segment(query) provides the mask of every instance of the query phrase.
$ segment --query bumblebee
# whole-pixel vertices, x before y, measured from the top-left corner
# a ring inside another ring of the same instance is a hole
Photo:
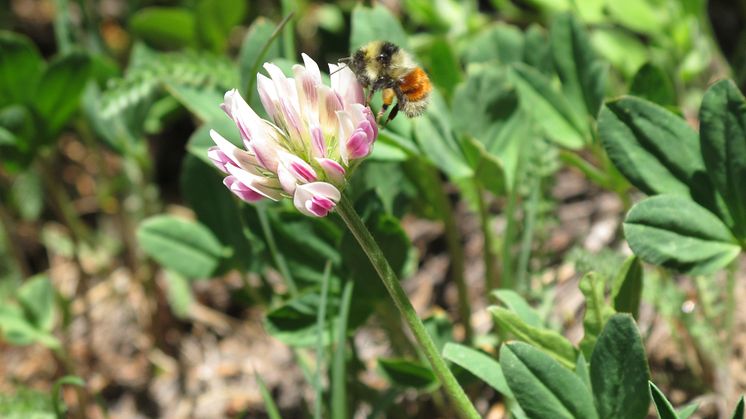
[[[386,122],[394,119],[400,110],[409,117],[415,117],[423,114],[427,107],[432,86],[429,78],[425,71],[417,65],[409,54],[393,43],[385,41],[374,41],[365,45],[353,53],[351,57],[341,60],[346,63],[355,75],[360,84],[368,90],[367,104],[375,92],[381,90],[383,99],[383,105],[379,115],[379,120],[396,98],[396,102],[388,116]]]

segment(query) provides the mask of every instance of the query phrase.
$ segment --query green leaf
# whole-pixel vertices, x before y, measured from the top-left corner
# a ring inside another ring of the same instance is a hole
[[[642,419],[646,417],[650,400],[646,386],[649,376],[645,351],[639,332],[632,317],[628,314],[615,314],[608,321],[599,337],[591,358],[590,374],[597,411],[600,417],[611,419]]]
[[[612,296],[614,308],[617,312],[623,312],[632,314],[637,319],[643,284],[643,269],[641,264],[636,256],[630,256],[624,263],[614,279],[612,291]]]
[[[633,252],[644,261],[693,274],[706,274],[721,268],[738,256],[740,249],[730,231],[715,215],[687,198],[670,195],[662,195],[646,199],[634,206],[628,214],[623,225],[625,236]]]
[[[519,64],[515,64],[511,73],[511,76],[519,92],[521,106],[532,114],[537,123],[542,127],[546,136],[559,145],[567,148],[574,149],[582,148],[590,136],[587,125],[584,121],[573,109],[569,101],[560,93],[553,88],[549,80],[543,74],[532,68]]]
[[[144,252],[165,267],[185,276],[191,279],[209,277],[217,267],[220,259],[226,254],[225,250],[209,229],[200,223],[166,215],[158,215],[144,220],[139,226],[137,232],[138,241]]]
[[[659,67],[652,63],[646,63],[637,71],[632,80],[630,87],[630,94],[645,99],[662,106],[676,106],[676,101],[675,92],[672,82],[666,73]]]
[[[331,385],[331,402],[332,418],[337,419],[343,419],[349,417],[349,413],[347,400],[346,347],[346,342],[349,331],[348,328],[348,322],[350,318],[350,308],[354,283],[349,281],[345,283],[341,299],[339,313],[337,317],[336,332],[336,346],[333,357]]]
[[[554,331],[549,329],[530,326],[526,323],[516,314],[504,308],[491,305],[488,309],[495,319],[495,324],[502,332],[511,334],[517,339],[531,344],[538,347],[563,364],[566,368],[574,368],[576,357],[576,351],[572,344],[564,337],[560,334]]]
[[[421,52],[424,68],[427,68],[433,84],[439,87],[441,92],[447,97],[451,97],[452,92],[456,86],[461,80],[461,70],[459,62],[452,47],[450,42],[444,37],[437,37],[428,46],[427,50]]]
[[[237,147],[245,147],[242,143],[240,135],[236,125],[231,119],[224,115],[224,117],[214,121],[210,121],[198,127],[190,137],[186,147],[190,154],[198,158],[209,165],[213,166],[212,162],[207,155],[208,149],[216,145],[215,144],[208,133],[212,128]]]
[[[732,419],[743,419],[744,417],[744,399],[743,394],[739,399],[739,400],[735,409],[732,415]]]
[[[43,75],[39,83],[34,103],[41,120],[45,123],[48,135],[53,137],[64,125],[77,109],[82,94],[91,74],[91,62],[88,56],[82,53],[72,53],[53,60]]]
[[[261,64],[257,61],[271,61],[275,58],[280,56],[280,45],[276,38],[271,39],[276,27],[274,23],[260,16],[252,23],[247,32],[242,43],[238,58],[240,77],[240,90],[243,94],[254,97],[256,92],[247,92],[246,90],[250,84],[255,84],[256,74]],[[262,49],[267,46],[266,52],[262,56]]]
[[[746,187],[742,184],[746,176],[746,100],[732,81],[724,80],[712,85],[705,94],[700,111],[700,143],[705,166],[715,187],[724,200],[734,221],[734,234],[746,244]]]
[[[575,369],[575,373],[580,379],[589,391],[592,391],[592,386],[590,376],[589,367],[585,357],[582,352],[580,352],[576,361]]]
[[[629,0],[622,2],[609,1],[605,3],[607,9],[612,18],[626,27],[638,32],[649,34],[659,34],[665,23],[663,16],[669,15],[661,8],[657,9],[652,5],[656,3],[645,0]]]
[[[616,69],[617,69],[627,78],[632,77],[637,70],[643,65],[650,55],[647,47],[640,38],[627,31],[613,27],[608,27],[600,26],[595,28],[591,34],[591,42],[595,50]]]
[[[85,381],[80,377],[72,375],[67,375],[56,380],[52,388],[51,394],[52,406],[57,418],[65,417],[66,407],[63,400],[60,400],[60,391],[64,385],[73,385],[79,387],[85,387]]]
[[[579,283],[579,287],[585,298],[586,307],[583,320],[584,330],[584,337],[580,344],[580,347],[587,358],[590,358],[598,337],[602,331],[607,321],[614,313],[614,309],[606,302],[605,295],[605,278],[600,274],[592,272],[583,276]]]
[[[40,331],[49,332],[53,329],[54,323],[55,295],[55,290],[49,278],[43,275],[38,275],[23,283],[17,292],[17,297],[25,315],[26,320],[32,325]]]
[[[544,325],[542,320],[538,313],[531,307],[521,295],[514,291],[507,289],[497,289],[490,294],[509,309],[517,314],[521,319],[523,321],[530,326],[538,328],[543,327]]]
[[[358,4],[352,11],[351,22],[350,49],[355,50],[369,42],[377,40],[382,40],[391,42],[403,48],[408,49],[407,36],[399,20],[391,14],[387,8],[378,4],[372,8],[366,7]]]
[[[29,323],[22,309],[16,306],[5,304],[0,306],[0,329],[2,339],[14,345],[29,345],[36,342],[46,346],[52,349],[60,349],[60,342],[52,334],[42,331],[35,325]]]
[[[472,169],[474,179],[483,187],[498,196],[503,195],[507,188],[504,171],[500,160],[495,156],[488,153],[483,144],[473,138],[469,138],[462,143],[464,153],[466,158]]]
[[[405,388],[412,388],[420,390],[433,390],[438,386],[438,382],[432,370],[418,362],[403,359],[391,358],[378,358],[377,364],[389,382],[393,385]]]
[[[166,273],[165,278],[167,285],[167,299],[173,313],[180,318],[186,318],[190,311],[190,307],[194,300],[188,279],[180,274],[173,271],[167,270]]]
[[[38,51],[32,42],[26,37],[12,32],[0,31],[0,108],[6,105],[14,103],[25,103],[31,100],[35,91],[44,67],[44,63]]]
[[[510,64],[522,61],[524,53],[524,35],[517,27],[500,23],[486,29],[482,30],[469,42],[464,54],[464,61],[471,64],[475,63]]]
[[[149,7],[136,11],[129,20],[130,28],[134,34],[141,38],[151,45],[162,48],[175,49],[195,45],[196,18],[193,12],[185,8],[175,7]]]
[[[445,345],[443,352],[443,357],[468,371],[489,385],[503,395],[510,398],[514,397],[508,385],[499,362],[488,355],[476,350],[460,344],[450,342]]]
[[[677,412],[679,419],[687,419],[692,415],[695,413],[698,408],[698,403],[692,403],[688,405],[679,409]]]
[[[655,404],[659,419],[680,419],[673,407],[660,390],[653,383],[649,381],[649,391]]]
[[[187,155],[182,163],[182,169],[180,177],[180,190],[185,202],[195,211],[198,221],[207,227],[221,243],[225,247],[232,249],[232,256],[226,265],[226,269],[234,267],[243,270],[248,269],[251,263],[252,253],[252,247],[243,231],[239,203],[232,193],[222,185],[222,177],[212,164],[204,162],[192,155]]]
[[[242,21],[247,11],[247,3],[242,0],[200,0],[196,6],[196,33],[201,45],[203,45],[217,52],[221,52],[226,49],[228,36],[233,28]]]
[[[524,35],[525,39],[524,56],[523,61],[532,67],[547,75],[551,74],[554,70],[550,41],[549,43],[546,32],[540,25],[534,23],[529,26]]]
[[[260,393],[262,397],[267,415],[271,419],[283,419],[276,404],[273,399],[271,394],[267,388],[263,380],[259,374],[255,373],[255,377],[260,390]]]
[[[223,102],[223,94],[217,90],[210,88],[199,88],[173,83],[166,83],[165,87],[182,105],[204,122],[224,120],[228,119],[225,113],[221,110],[220,106]]]
[[[587,115],[595,119],[604,95],[606,79],[606,67],[602,61],[597,58],[585,30],[572,14],[566,13],[557,16],[551,24],[550,37],[555,68],[562,82],[562,89],[574,106],[584,108]]]
[[[704,164],[700,156],[697,134],[684,120],[666,109],[645,100],[632,97],[625,97],[607,103],[601,111],[598,124],[601,141],[613,163],[633,185],[649,195],[666,193],[687,196],[692,194],[691,189],[698,189],[704,175]],[[706,188],[705,183],[700,188]]]
[[[563,418],[590,419],[599,418],[594,408],[592,396],[580,379],[571,371],[561,365],[543,352],[527,344],[520,342],[515,342],[502,345],[500,352],[500,364],[509,386],[521,407],[526,413],[528,417],[538,419],[556,419]]]
[[[40,215],[44,205],[44,191],[40,174],[36,171],[32,170],[28,170],[19,174],[15,179],[11,188],[11,198],[23,219],[29,221],[37,220]]]

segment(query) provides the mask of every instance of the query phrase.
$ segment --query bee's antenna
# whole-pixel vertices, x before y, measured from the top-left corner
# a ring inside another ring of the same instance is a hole
[[[351,59],[348,57],[338,60],[338,62],[343,62],[343,65],[338,67],[337,69],[330,73],[330,76],[347,67],[348,67],[347,62]]]

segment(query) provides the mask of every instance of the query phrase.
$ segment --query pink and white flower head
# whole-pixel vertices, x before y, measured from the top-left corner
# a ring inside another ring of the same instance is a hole
[[[266,198],[274,200],[292,196],[295,207],[302,213],[310,216],[323,217],[333,210],[339,200],[348,175],[357,162],[370,154],[379,130],[372,112],[364,103],[363,89],[350,69],[330,64],[331,87],[324,85],[318,65],[308,55],[302,54],[304,65],[293,65],[293,77],[289,78],[274,64],[265,62],[264,67],[270,77],[257,74],[258,90],[262,104],[272,121],[261,119],[235,89],[226,92],[222,108],[238,127],[245,149],[237,147],[213,130],[209,132],[216,145],[208,150],[208,156],[220,170],[228,175],[224,180],[225,186],[244,201],[253,202]]]

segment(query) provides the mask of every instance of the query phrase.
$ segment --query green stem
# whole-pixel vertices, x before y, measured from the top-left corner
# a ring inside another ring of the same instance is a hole
[[[67,0],[55,0],[55,10],[54,28],[55,38],[59,53],[64,54],[70,51],[72,47],[72,44],[70,30],[70,24],[69,5]]]
[[[327,261],[324,271],[324,275],[322,280],[321,301],[317,315],[317,331],[316,354],[316,372],[313,385],[314,385],[316,398],[314,406],[314,419],[320,419],[322,416],[322,406],[323,392],[321,382],[321,378],[324,361],[324,350],[323,339],[324,323],[326,319],[326,311],[328,290],[331,265],[331,261]]]
[[[397,276],[387,261],[382,251],[346,196],[343,195],[337,206],[337,211],[368,257],[401,314],[405,319],[427,358],[436,375],[443,386],[460,417],[465,418],[479,418],[480,416],[458,383],[441,356],[422,322],[417,315]]]
[[[348,281],[344,286],[337,326],[337,339],[332,368],[331,396],[332,414],[332,419],[344,419],[349,417],[347,402],[346,358],[345,353],[346,347],[347,327],[349,316],[350,305],[354,282]]]
[[[494,236],[490,221],[490,218],[487,204],[484,198],[485,190],[479,183],[476,183],[476,194],[481,227],[484,240],[483,248],[483,254],[485,269],[485,280],[488,291],[496,289],[499,285],[497,275],[496,256],[493,251]]]
[[[518,261],[518,265],[516,273],[515,286],[521,290],[527,290],[530,286],[525,282],[528,275],[529,266],[528,268],[533,237],[533,231],[538,209],[541,189],[541,180],[537,175],[531,183],[531,189],[529,197],[524,210],[525,216],[525,222]]]
[[[739,263],[739,258],[737,258],[727,267],[726,278],[726,303],[725,312],[726,316],[725,323],[725,327],[727,339],[727,347],[729,352],[732,346],[734,335],[734,322],[736,306],[736,294],[737,274]]]
[[[291,274],[288,266],[283,256],[278,250],[266,212],[266,208],[262,205],[257,205],[256,207],[260,224],[268,246],[271,256],[284,279],[289,292],[292,297],[297,296],[298,290],[294,280]]]
[[[294,33],[294,23],[289,21],[283,30],[283,47],[285,58],[291,61],[295,61],[296,57]],[[294,0],[282,0],[281,2],[283,15],[288,16],[294,13],[297,5]]]

